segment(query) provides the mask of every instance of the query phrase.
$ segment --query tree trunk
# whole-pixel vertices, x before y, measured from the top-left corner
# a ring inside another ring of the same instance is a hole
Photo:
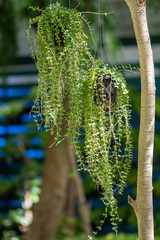
[[[153,147],[154,143],[154,134],[155,112],[155,83],[154,68],[153,57],[147,23],[146,12],[146,0],[125,0],[130,10],[138,48],[139,53],[139,57],[141,76],[141,102],[140,125],[139,135],[138,150],[138,168],[137,191],[137,197],[135,201],[130,197],[127,199],[134,209],[137,217],[138,225],[138,240],[154,240],[153,213],[152,186]]]
[[[43,179],[40,197],[40,201],[35,208],[34,212],[33,221],[30,226],[29,230],[24,237],[25,240],[51,240],[57,229],[58,225],[61,215],[62,211],[63,211],[66,198],[66,188],[68,183],[69,167],[67,148],[64,140],[61,144],[52,146],[50,149],[48,149],[44,165]],[[51,136],[49,146],[50,146],[53,141]]]
[[[88,235],[92,235],[92,229],[90,221],[90,208],[88,204],[87,203],[85,195],[81,178],[79,173],[77,172],[77,175],[73,178],[76,190],[77,197],[78,203],[78,208],[80,216],[82,221],[84,233],[86,234],[86,239]],[[77,164],[75,155],[70,141],[68,137],[67,142],[67,146],[70,162],[71,168],[75,170],[75,169],[77,170]]]
[[[67,190],[66,199],[66,203],[64,211],[64,213],[67,217],[66,227],[68,231],[67,232],[66,234],[66,238],[68,238],[72,239],[74,235],[75,221],[75,184],[73,180],[74,179],[69,178],[68,181]],[[72,170],[73,169],[70,169],[70,173]]]

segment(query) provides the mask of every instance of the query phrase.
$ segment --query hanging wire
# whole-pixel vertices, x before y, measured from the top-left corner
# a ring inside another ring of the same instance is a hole
[[[69,8],[71,8],[71,1],[69,0]]]
[[[100,52],[99,50],[101,49],[99,48],[101,44],[101,37],[100,26],[101,22],[100,24],[101,20],[100,17],[101,7],[100,9],[101,1],[101,0],[98,0],[98,14],[97,19],[96,23],[97,21],[96,27],[97,31],[96,36],[97,34],[96,39],[96,45],[94,57],[95,59],[96,57]]]
[[[102,16],[102,38],[103,44],[104,52],[106,55],[107,56],[108,56],[106,60],[108,60],[110,65],[113,66],[112,60],[110,59],[112,59],[110,55],[110,52],[107,45],[106,40],[105,34],[105,30],[104,25],[105,27],[105,23],[104,19],[105,21],[104,17],[106,16]],[[104,4],[103,0],[102,1],[102,9],[104,9]]]
[[[49,15],[49,13],[51,9],[52,0],[50,0],[49,10],[48,14],[48,18],[50,18]]]
[[[104,16],[99,15],[99,38],[100,52],[100,56],[103,61],[103,55],[104,57],[103,52],[103,37],[102,39],[103,34],[102,23],[102,17]],[[99,14],[102,10],[102,0],[99,0]]]
[[[99,35],[99,15],[98,16],[98,21],[95,22],[97,22],[96,27],[97,31],[96,36],[96,45],[94,55],[94,60],[96,58],[98,49]],[[98,11],[99,9],[99,2],[98,4]],[[99,13],[99,11],[97,12]],[[99,1],[100,1],[101,0],[99,0]]]
[[[105,17],[109,14],[114,13],[112,12],[102,14],[104,10],[104,4],[103,0],[98,0],[98,11],[97,13],[98,15],[96,27],[97,31],[95,53],[94,52],[94,57],[95,59],[97,55],[99,55],[102,61],[106,61],[106,59],[109,63],[109,64],[113,65],[111,61],[110,51],[108,49],[107,42],[106,44],[105,29]]]
[[[97,37],[96,42],[97,42],[96,45],[95,51],[94,58],[96,58],[96,55],[99,54],[101,58],[102,59],[103,59],[103,55],[102,42],[102,35],[101,20],[101,0],[98,0],[98,15],[97,24],[96,29],[97,27],[97,35],[96,39]]]
[[[51,11],[51,8],[52,0],[50,0],[50,4],[49,7]]]

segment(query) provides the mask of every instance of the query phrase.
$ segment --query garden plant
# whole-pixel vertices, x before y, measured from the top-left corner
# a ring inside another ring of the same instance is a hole
[[[29,20],[28,39],[31,40],[30,30],[33,24],[37,26],[37,32],[34,37],[34,45],[31,43],[32,56],[35,60],[38,70],[39,77],[37,94],[33,108],[35,119],[39,128],[43,127],[53,135],[53,144],[60,144],[63,140],[60,132],[64,132],[63,138],[69,137],[77,158],[79,170],[88,171],[93,180],[102,193],[102,200],[105,205],[104,219],[110,215],[110,219],[114,230],[117,231],[117,224],[120,219],[117,210],[117,202],[116,195],[122,193],[125,186],[128,173],[130,168],[132,156],[132,146],[130,134],[130,127],[129,123],[131,110],[130,109],[128,92],[125,80],[117,67],[111,67],[98,60],[94,59],[90,52],[87,43],[87,37],[84,32],[84,22],[89,27],[90,37],[94,42],[92,31],[89,24],[82,14],[75,9],[68,9],[57,3],[51,5],[45,9],[33,9],[40,11],[41,15]],[[84,135],[84,146],[82,149],[79,144],[79,137]],[[102,220],[98,229],[99,230],[104,221]]]

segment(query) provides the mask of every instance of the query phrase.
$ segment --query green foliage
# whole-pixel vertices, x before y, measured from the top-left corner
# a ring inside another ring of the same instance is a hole
[[[30,21],[30,25],[38,21],[37,34],[35,40],[37,42],[37,46],[35,50],[37,61],[37,65],[39,72],[39,83],[37,96],[33,110],[36,113],[40,116],[45,124],[45,128],[50,131],[53,131],[53,125],[61,125],[62,119],[62,115],[64,115],[67,109],[66,105],[64,109],[63,101],[67,101],[68,96],[69,106],[73,106],[73,111],[81,108],[76,104],[81,105],[81,103],[77,101],[73,102],[75,99],[79,89],[81,87],[80,82],[81,77],[80,70],[81,65],[85,63],[84,55],[90,55],[83,34],[83,23],[81,15],[75,11],[64,8],[57,4],[50,7],[43,11],[42,15]],[[75,126],[82,120],[78,118],[79,111],[73,119],[76,119]],[[60,136],[59,131],[57,131],[57,138]],[[41,107],[38,102],[42,101]],[[33,52],[33,57],[35,57]]]
[[[138,238],[137,234],[133,234],[121,233],[118,234],[118,238],[116,238],[115,234],[111,233],[108,234],[104,236],[96,237],[94,237],[94,240],[118,240],[116,239],[121,240],[138,240]],[[83,235],[76,236],[71,239],[73,240],[83,240],[85,239],[85,235],[81,234]],[[160,238],[157,236],[155,236],[155,240],[157,240]],[[58,238],[58,240],[65,239],[63,238]],[[65,240],[67,240],[66,238]]]
[[[47,131],[54,134],[54,143],[57,144],[61,141],[62,128],[65,129],[65,137],[69,136],[75,151],[79,164],[79,168],[89,172],[90,175],[99,188],[103,195],[102,200],[106,206],[104,218],[108,217],[108,208],[110,213],[110,219],[114,230],[116,231],[119,218],[117,210],[117,205],[116,194],[122,194],[130,167],[132,155],[131,152],[132,146],[130,136],[130,127],[129,125],[130,113],[128,92],[125,80],[116,67],[110,67],[101,63],[93,58],[88,49],[83,30],[83,21],[87,22],[80,13],[75,10],[67,9],[56,3],[43,10],[41,15],[29,21],[28,39],[31,40],[30,31],[32,24],[37,24],[37,33],[34,39],[34,50],[31,45],[32,56],[35,60],[39,73],[38,89],[37,94],[33,108],[34,115],[39,129],[43,124]],[[104,94],[103,76],[111,76],[111,83],[115,86],[117,93],[116,103],[112,101],[111,88],[108,90],[108,100]],[[81,127],[83,127],[85,136],[84,145],[85,158],[78,143],[78,139],[82,134]],[[99,81],[101,92],[97,92],[97,81]],[[105,222],[102,220],[101,225]],[[100,230],[101,226],[97,228]]]
[[[117,239],[120,240],[138,240],[138,238],[137,234],[131,234],[122,233],[118,234],[118,235]],[[114,234],[112,233],[108,234],[106,236],[98,238],[98,240],[116,240],[116,238]]]
[[[125,185],[126,180],[130,166],[131,158],[131,147],[130,137],[129,116],[130,112],[128,102],[128,97],[124,79],[123,79],[122,75],[109,67],[106,66],[102,68],[94,68],[87,72],[84,81],[84,93],[81,97],[83,109],[83,124],[85,131],[85,159],[83,159],[81,152],[78,148],[75,140],[76,136],[72,131],[73,137],[73,143],[81,168],[89,172],[92,178],[103,191],[103,195],[102,200],[106,206],[106,211],[104,215],[106,218],[107,214],[107,208],[110,209],[111,220],[113,225],[115,224],[114,230],[116,230],[116,226],[115,222],[119,219],[117,211],[117,202],[115,198],[115,192],[121,194]],[[117,102],[115,106],[110,103],[107,107],[105,103],[95,105],[94,101],[95,87],[96,80],[98,76],[103,76],[106,74],[111,74],[116,80],[115,85],[117,88]]]

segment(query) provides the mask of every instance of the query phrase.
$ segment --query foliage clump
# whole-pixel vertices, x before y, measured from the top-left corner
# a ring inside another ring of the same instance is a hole
[[[110,210],[111,221],[114,226],[114,230],[116,230],[117,226],[116,222],[120,219],[117,212],[117,201],[114,195],[122,194],[130,167],[132,156],[132,145],[130,135],[130,127],[129,122],[130,116],[128,92],[126,88],[125,78],[115,69],[108,66],[98,67],[89,70],[84,78],[84,88],[82,100],[83,108],[83,123],[85,134],[84,149],[85,147],[85,158],[83,159],[80,149],[78,149],[76,153],[79,158],[80,166],[84,169],[89,172],[92,178],[102,190],[103,194],[102,199],[106,207],[106,212],[104,215],[106,218],[108,207]],[[105,99],[95,104],[95,90],[97,83],[97,78],[100,78],[102,82],[105,75],[111,75],[113,79],[116,90],[116,102],[112,102],[111,92],[110,91],[108,101]],[[77,145],[75,141],[74,147],[77,149]]]
[[[128,92],[126,86],[125,80],[116,67],[112,67],[103,64],[99,61],[94,59],[90,53],[84,35],[83,16],[75,10],[64,8],[58,3],[50,6],[42,11],[41,15],[29,21],[28,37],[30,40],[30,31],[32,24],[37,24],[37,33],[34,39],[34,51],[32,48],[32,55],[35,59],[39,74],[38,89],[33,109],[38,126],[44,125],[47,131],[51,132],[54,136],[54,143],[57,144],[61,139],[61,129],[65,130],[65,136],[69,136],[75,151],[79,164],[79,168],[88,171],[94,181],[102,191],[103,195],[102,199],[106,207],[106,211],[103,217],[107,217],[109,208],[110,214],[110,218],[113,225],[113,229],[116,231],[119,218],[117,210],[117,205],[116,194],[123,191],[130,166],[132,157],[131,150],[132,146],[130,138],[130,127],[129,125],[130,113]],[[83,153],[78,143],[79,138],[82,134],[81,128],[84,133],[84,148]],[[110,82],[104,86],[104,77],[110,77]]]
[[[92,58],[89,52],[83,33],[83,23],[81,15],[75,10],[71,10],[63,7],[58,4],[52,5],[43,11],[40,16],[29,21],[29,30],[31,25],[37,23],[37,33],[34,39],[35,49],[32,56],[35,58],[39,74],[38,89],[33,110],[44,124],[47,131],[53,132],[53,126],[56,126],[57,138],[60,136],[58,130],[61,125],[63,116],[66,115],[66,110],[70,109],[71,114],[75,121],[73,125],[78,126],[80,119],[77,118],[81,115],[71,113],[73,111],[81,108],[77,106],[82,104],[76,100],[80,92],[79,88],[81,87],[81,66],[86,64],[85,60],[86,60],[85,56]],[[29,34],[27,38],[30,38]]]

